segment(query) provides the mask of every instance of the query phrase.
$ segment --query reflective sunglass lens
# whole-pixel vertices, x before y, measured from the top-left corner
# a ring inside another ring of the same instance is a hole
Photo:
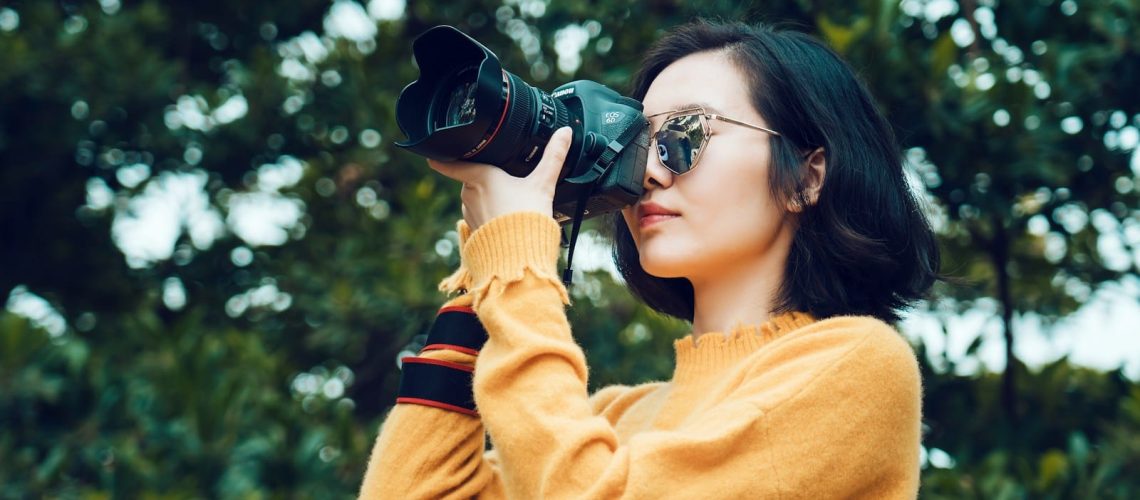
[[[662,126],[655,136],[657,151],[661,163],[674,173],[679,175],[688,172],[692,168],[705,140],[704,128],[699,115],[688,115],[669,119]]]
[[[673,131],[663,131],[658,132],[656,137],[657,147],[657,152],[662,164],[671,171],[676,174],[682,174],[688,171],[691,166],[691,157],[688,137],[684,134]]]

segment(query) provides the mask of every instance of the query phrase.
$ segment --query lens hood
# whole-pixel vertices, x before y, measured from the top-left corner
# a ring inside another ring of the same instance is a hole
[[[492,51],[477,41],[453,27],[444,25],[435,27],[418,36],[413,43],[413,55],[420,69],[420,78],[405,87],[398,98],[396,114],[397,123],[408,139],[395,144],[427,158],[448,161],[459,159],[466,151],[456,145],[475,145],[480,143],[488,131],[500,123],[504,112],[503,86],[504,74],[500,61]],[[437,117],[424,115],[424,110],[437,110],[436,101],[445,98],[458,74],[475,71],[474,103],[475,107],[473,121],[451,126],[440,127]]]

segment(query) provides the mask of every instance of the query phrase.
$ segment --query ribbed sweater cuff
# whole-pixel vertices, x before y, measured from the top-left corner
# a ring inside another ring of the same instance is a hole
[[[470,274],[470,284],[476,289],[484,287],[494,278],[509,282],[522,279],[527,269],[539,277],[557,279],[557,265],[560,253],[560,225],[548,215],[532,212],[517,212],[494,218],[480,227],[469,236],[463,250],[464,263]]]
[[[523,270],[529,268],[539,273],[556,275],[560,249],[558,244],[561,239],[558,223],[548,215],[532,212],[517,212],[498,216],[471,233],[463,252],[475,288],[492,277],[509,278],[519,276]]]

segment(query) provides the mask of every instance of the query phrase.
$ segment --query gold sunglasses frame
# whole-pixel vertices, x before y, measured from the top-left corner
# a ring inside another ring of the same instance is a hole
[[[719,114],[709,112],[703,107],[697,106],[661,112],[646,116],[650,119],[661,116],[666,116],[652,136],[653,146],[656,150],[657,135],[668,121],[675,118],[687,116],[698,116],[704,135],[704,144],[699,149],[688,170],[682,173],[678,173],[661,161],[658,155],[658,161],[667,169],[675,175],[683,175],[694,170],[699,163],[701,157],[711,141],[713,134],[709,120],[718,120],[760,131],[779,137],[780,133],[772,129],[729,118]]]

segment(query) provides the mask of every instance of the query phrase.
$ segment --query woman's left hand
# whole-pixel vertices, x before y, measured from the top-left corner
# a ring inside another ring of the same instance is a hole
[[[498,167],[486,164],[459,161],[445,162],[428,160],[429,167],[443,175],[463,183],[461,194],[463,216],[472,231],[496,217],[516,212],[531,211],[551,216],[556,185],[571,143],[572,133],[570,127],[563,127],[555,132],[550,139],[538,164],[528,176],[521,178],[513,176]]]

